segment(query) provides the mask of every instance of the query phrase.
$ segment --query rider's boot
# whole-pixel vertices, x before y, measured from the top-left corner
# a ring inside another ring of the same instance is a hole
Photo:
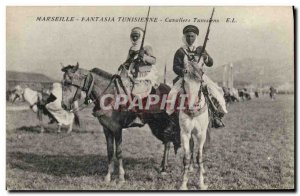
[[[221,117],[217,116],[219,115],[213,114],[212,127],[214,128],[218,128],[225,127],[224,123],[222,122]]]
[[[170,125],[174,126],[174,127],[178,125],[178,119],[179,121],[178,116],[176,112],[174,112],[170,115],[169,116],[169,121]]]
[[[208,104],[211,111],[212,119],[212,127],[214,128],[218,128],[225,127],[224,123],[222,122],[222,118],[227,112],[226,108],[224,109],[222,109],[222,108],[216,99],[212,98],[212,100],[208,95],[209,102]]]

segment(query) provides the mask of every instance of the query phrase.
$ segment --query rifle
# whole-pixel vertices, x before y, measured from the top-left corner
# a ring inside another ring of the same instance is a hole
[[[139,51],[139,53],[142,49],[143,51],[144,42],[146,34],[147,27],[149,16],[150,10],[150,6],[149,6],[147,15],[146,19],[146,23],[145,24],[143,36],[141,45]],[[136,77],[138,72],[139,72],[139,65],[142,61],[141,57],[140,59],[139,57],[135,62],[135,63],[134,67],[133,67],[135,71],[134,73],[134,77]]]
[[[147,16],[145,25],[144,32],[141,45],[140,48],[140,50],[142,50],[144,45],[144,41],[145,39],[147,26],[149,17],[150,10],[150,6],[149,5]]]
[[[212,20],[215,9],[216,8],[213,8],[211,16],[209,20],[209,24],[208,27],[204,41],[201,51],[198,61],[198,63],[200,62],[202,55],[205,51],[206,45],[208,40],[209,40],[208,36],[210,31],[210,27]],[[203,72],[199,71],[193,64],[191,64],[192,68],[201,76],[202,76]]]
[[[208,27],[204,41],[201,52],[199,57],[198,62],[199,63],[201,57],[205,50],[208,39],[209,40],[208,36],[210,31],[210,27],[212,20],[215,9],[216,8],[213,8],[212,13],[210,18]]]

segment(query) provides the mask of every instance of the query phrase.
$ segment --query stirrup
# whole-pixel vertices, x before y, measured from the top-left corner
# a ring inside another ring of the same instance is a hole
[[[218,128],[225,127],[224,123],[222,122],[221,118],[214,116],[212,122],[212,127],[214,128]]]

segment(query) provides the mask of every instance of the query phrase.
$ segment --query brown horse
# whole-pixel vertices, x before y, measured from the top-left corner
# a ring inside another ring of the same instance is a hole
[[[92,102],[95,106],[93,110],[93,114],[99,121],[103,128],[107,143],[108,165],[108,171],[104,181],[111,182],[111,175],[114,170],[114,164],[113,157],[116,155],[119,167],[119,181],[121,182],[126,181],[124,177],[125,173],[123,166],[122,151],[122,129],[125,128],[132,127],[132,123],[137,115],[137,111],[120,110],[120,108],[116,109],[104,110],[104,106],[108,106],[113,103],[114,96],[118,94],[120,89],[116,83],[117,77],[115,74],[114,76],[102,70],[95,68],[90,71],[79,68],[79,64],[75,65],[68,65],[61,70],[64,72],[63,89],[63,107],[68,110],[72,110],[72,104],[79,99],[82,91],[84,91],[88,100],[86,102]],[[168,153],[171,141],[174,144],[175,153],[180,146],[180,131],[179,126],[169,123],[170,119],[163,109],[157,112],[149,111],[149,112],[143,110],[141,115],[139,115],[144,122],[147,123],[155,136],[162,141],[165,147],[161,168],[162,173],[166,171]],[[161,95],[167,95],[170,89],[166,84],[160,84],[159,91]],[[103,97],[108,97],[105,101],[103,106],[101,108],[101,101]],[[83,109],[80,106],[79,109]]]

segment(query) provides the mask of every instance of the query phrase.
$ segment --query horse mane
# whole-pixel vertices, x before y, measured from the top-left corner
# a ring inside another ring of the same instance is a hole
[[[91,72],[96,74],[107,79],[110,79],[112,76],[112,74],[103,70],[99,68],[94,68],[90,70]]]

